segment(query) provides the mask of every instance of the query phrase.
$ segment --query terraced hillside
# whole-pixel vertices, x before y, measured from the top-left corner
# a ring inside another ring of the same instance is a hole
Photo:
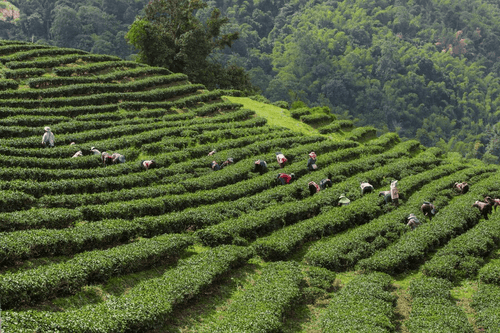
[[[320,128],[318,134],[305,134],[288,128],[268,125],[265,118],[222,96],[237,94],[229,91],[207,91],[181,75],[108,56],[89,54],[81,51],[0,40],[0,129],[2,137],[0,148],[0,293],[2,328],[5,332],[481,332],[500,332],[500,213],[495,212],[485,221],[471,204],[487,195],[500,197],[500,177],[495,166],[444,158],[438,149],[424,149],[415,141],[401,142],[396,134],[388,133],[376,138],[373,127],[352,128],[352,123],[337,121]],[[71,158],[78,150],[89,152],[90,148],[124,154],[126,163],[104,167],[96,154]],[[392,179],[399,179],[401,205],[386,204],[377,192],[388,189]],[[56,147],[43,149],[40,143],[44,126],[50,126],[56,137]],[[329,177],[334,185],[311,196],[307,184]],[[419,210],[426,199],[435,203],[438,213],[430,222]],[[285,186],[275,186],[277,172],[294,173],[298,179]],[[424,223],[413,232],[406,226],[405,219],[412,212]],[[462,196],[451,190],[456,181],[468,181],[472,189]],[[317,152],[319,169],[311,173],[306,166],[309,151]],[[253,171],[255,159],[267,160],[269,171],[261,174]],[[216,172],[209,167],[213,159],[220,163],[231,157],[235,162]],[[375,186],[375,192],[361,196],[359,183],[366,180]],[[281,170],[276,162],[275,151],[282,151],[290,162]],[[155,158],[158,168],[143,171],[139,161]],[[347,207],[336,205],[342,192],[352,201]]]

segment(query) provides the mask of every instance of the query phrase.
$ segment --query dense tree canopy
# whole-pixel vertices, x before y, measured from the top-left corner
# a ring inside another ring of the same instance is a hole
[[[9,39],[24,40],[33,42],[80,49],[91,52],[115,55],[125,58],[130,58],[134,52],[133,48],[127,44],[124,36],[130,25],[146,4],[148,0],[10,0],[20,11],[20,18],[5,25],[0,36]]]
[[[499,118],[499,102],[500,11],[496,2],[481,0],[440,1],[436,0],[333,0],[318,2],[313,0],[271,1],[216,0],[208,4],[221,8],[224,14],[231,18],[232,28],[243,33],[232,53],[227,52],[226,58],[237,59],[248,70],[253,83],[260,87],[265,97],[271,100],[292,100],[292,96],[298,96],[310,106],[328,105],[335,113],[358,119],[360,125],[373,125],[382,130],[397,131],[402,137],[417,138],[426,145],[446,144],[447,149],[458,151],[464,155],[481,157],[485,152],[491,153],[495,144],[486,128],[495,128]],[[273,17],[273,26],[266,20]]]
[[[139,50],[138,60],[150,65],[165,67],[175,72],[186,73],[193,82],[202,83],[211,88],[220,87],[245,89],[245,86],[228,84],[226,77],[238,74],[243,75],[243,81],[248,81],[243,71],[231,71],[216,63],[209,61],[209,57],[214,51],[223,49],[227,46],[231,46],[238,37],[238,31],[226,34],[221,34],[222,27],[228,22],[228,18],[221,16],[218,9],[213,9],[204,24],[194,15],[196,11],[207,7],[207,4],[200,0],[152,0],[145,8],[145,15],[137,19],[132,25],[126,36],[130,43]]]

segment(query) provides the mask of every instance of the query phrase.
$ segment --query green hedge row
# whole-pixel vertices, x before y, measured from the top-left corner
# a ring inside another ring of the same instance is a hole
[[[451,296],[450,291],[454,286],[448,281],[436,278],[422,277],[411,281],[409,289],[409,294],[413,297],[412,308],[409,319],[403,323],[409,331],[413,333],[445,332],[464,333],[471,333],[475,332],[472,326],[468,321],[466,313],[459,307],[455,303]]]
[[[159,236],[149,239],[141,239],[132,243],[104,250],[89,251],[77,255],[65,262],[41,266],[28,270],[12,273],[8,272],[0,276],[0,294],[3,309],[18,308],[63,295],[72,294],[79,291],[81,287],[93,283],[106,281],[112,277],[143,270],[158,264],[164,260],[178,257],[183,250],[194,243],[194,238],[188,235],[173,234]]]
[[[157,101],[162,101],[187,94],[191,94],[205,88],[202,84],[186,84],[182,85],[137,92],[104,93],[100,94],[71,97],[64,97],[40,99],[6,99],[2,100],[2,105],[6,107],[22,107],[27,108],[52,107],[76,106],[97,105],[116,103],[123,101],[142,101],[146,102]]]
[[[246,290],[241,296],[234,298],[225,310],[219,314],[223,318],[214,322],[206,328],[206,332],[280,332],[284,330],[283,320],[288,311],[296,304],[301,295],[300,284],[302,280],[302,273],[299,265],[295,262],[278,262],[270,264],[263,269],[261,275],[252,287]]]
[[[221,116],[203,120],[199,118],[195,118],[191,122],[179,121],[177,127],[175,122],[165,122],[161,121],[142,125],[126,125],[113,127],[106,129],[84,131],[79,133],[58,135],[54,132],[56,136],[56,146],[54,149],[60,149],[57,145],[58,141],[69,144],[69,142],[76,140],[79,145],[86,145],[98,147],[103,147],[106,149],[122,149],[135,146],[141,146],[146,143],[156,142],[166,136],[190,136],[194,134],[198,134],[204,131],[226,128],[257,127],[262,126],[266,123],[266,119],[261,117],[253,118],[246,120],[255,112],[248,110],[241,110]],[[6,146],[4,151],[10,148],[13,151],[19,148],[27,148],[40,147],[41,143],[41,136],[31,136],[33,137],[6,139],[4,142]],[[114,138],[121,135],[122,137]],[[183,123],[185,127],[181,127]]]
[[[299,139],[300,135],[291,131],[278,131],[266,126],[261,127],[243,128],[230,128],[215,130],[208,130],[192,137],[176,137],[178,138],[166,137],[158,142],[143,145],[140,149],[149,154],[156,154],[172,152],[181,150],[187,154],[183,157],[179,156],[184,159],[196,157],[206,156],[208,151],[215,149],[220,152],[229,149],[241,147],[254,143],[260,140],[264,141],[277,138],[295,137]],[[225,138],[229,138],[232,140],[220,140]]]
[[[338,270],[352,265],[355,259],[368,253],[371,249],[383,246],[395,239],[405,230],[405,226],[394,221],[387,226],[383,224],[382,232],[377,230],[380,225],[377,220],[372,220],[383,213],[380,208],[381,198],[377,198],[378,194],[375,190],[375,194],[369,195],[352,202],[349,206],[331,210],[314,218],[283,228],[268,236],[256,240],[253,245],[261,257],[274,260],[287,257],[306,241],[324,237],[341,231],[356,225],[365,224],[351,231],[315,244],[310,248],[305,257],[307,261],[315,265],[326,267],[333,270]],[[457,169],[457,166],[445,166],[404,178],[399,187],[402,197],[408,197],[420,188],[424,183],[450,173]],[[387,213],[390,217],[399,213]]]
[[[323,192],[326,194],[312,196],[300,201],[280,205],[279,208],[273,207],[250,214],[237,219],[226,221],[220,224],[198,231],[196,234],[205,245],[213,246],[219,244],[227,244],[240,237],[247,239],[255,238],[258,235],[281,228],[285,225],[289,225],[308,218],[317,214],[323,206],[327,206],[336,205],[339,196],[346,188],[357,189],[348,193],[348,197],[355,199],[360,196],[359,191],[359,186],[360,180],[367,179],[376,187],[388,177],[401,178],[403,172],[408,173],[414,168],[418,168],[435,166],[438,160],[426,157],[424,158],[406,159],[377,168],[336,185],[333,188]]]
[[[479,270],[479,279],[484,283],[495,284],[500,287],[500,260],[498,259],[492,259],[491,261]]]
[[[29,109],[13,107],[0,107],[0,118],[5,118],[15,116],[30,116],[28,115],[37,116],[59,116],[74,117],[80,115],[106,113],[118,111],[118,104],[112,105],[94,105],[75,107],[46,108],[41,108]]]
[[[46,45],[33,44],[29,44],[20,42],[12,41],[2,40],[0,45],[0,55],[5,55],[9,54],[28,50],[45,49],[56,49],[55,47],[45,46]]]
[[[424,261],[427,253],[440,245],[444,244],[450,240],[466,231],[478,223],[481,216],[478,209],[470,206],[477,200],[485,197],[488,193],[490,189],[500,188],[499,177],[492,176],[472,185],[471,190],[466,194],[455,198],[451,204],[446,207],[433,219],[432,223],[423,224],[418,228],[411,232],[407,233],[395,243],[384,250],[378,252],[370,258],[364,259],[359,262],[357,267],[360,269],[382,271],[392,274],[412,268]]]
[[[64,208],[46,209],[36,209],[20,210],[23,208],[18,205],[22,204],[20,199],[13,208],[19,211],[15,211],[6,213],[0,213],[0,232],[10,232],[16,230],[47,228],[64,228],[70,226],[74,226],[75,222],[83,220],[83,214],[77,210]]]
[[[244,181],[250,176],[254,166],[254,158],[252,153],[247,160],[242,160],[218,172],[212,172],[204,176],[184,180],[179,183],[189,192],[195,192],[179,195],[169,195],[153,199],[144,199],[129,201],[125,204],[121,202],[115,202],[104,205],[86,206],[79,208],[87,220],[99,220],[105,218],[119,218],[130,219],[138,216],[151,215],[161,215],[169,212],[176,211],[195,206],[210,204],[220,201],[233,200],[260,192],[274,185],[275,174],[268,173],[265,177],[259,177],[247,182]],[[325,153],[329,150],[340,149],[347,146],[348,142],[333,142],[329,140],[321,142],[298,147],[287,151],[287,155],[292,160],[304,151],[314,150],[319,153]],[[302,172],[306,172],[307,169],[305,163],[302,167]],[[300,173],[296,172],[296,176],[300,177]]]
[[[288,202],[297,198],[298,189],[290,186],[279,186],[252,196],[245,196],[235,201],[228,202],[224,201],[213,205],[187,209],[181,212],[153,217],[136,218],[132,221],[122,220],[108,220],[86,224],[73,228],[58,230],[34,230],[14,232],[7,234],[0,234],[0,240],[3,247],[0,252],[2,260],[9,263],[27,258],[50,255],[67,255],[95,248],[102,248],[111,243],[119,243],[135,237],[150,237],[160,234],[181,232],[188,228],[199,228],[218,223],[223,220],[267,207],[280,202]],[[346,154],[337,156],[346,158],[351,150],[347,149],[338,151]],[[264,183],[270,180],[264,177],[257,177]],[[262,186],[257,179],[253,186]],[[305,169],[305,164],[301,167]]]
[[[28,86],[33,89],[41,88],[45,88],[57,86],[63,86],[76,84],[93,83],[109,83],[123,79],[132,78],[130,77],[138,78],[151,75],[168,75],[173,74],[170,70],[160,67],[140,67],[132,69],[114,72],[102,75],[83,77],[78,76],[76,77],[52,77],[34,78],[27,81]],[[187,76],[184,77],[187,81]]]
[[[336,119],[333,115],[321,114],[313,114],[311,115],[304,115],[300,116],[300,120],[305,123],[308,124],[316,124],[324,122],[330,122]]]
[[[219,90],[215,90],[207,92],[205,91],[201,94],[192,95],[179,98],[173,101],[148,102],[148,101],[140,102],[142,101],[123,101],[120,103],[120,107],[126,110],[140,110],[144,113],[144,109],[164,109],[168,110],[175,109],[183,109],[187,108],[192,107],[200,103],[205,103],[217,100],[219,100],[223,93],[223,91]]]
[[[25,332],[30,331],[51,332],[55,331],[76,333],[91,332],[97,333],[142,331],[155,329],[161,320],[166,320],[176,306],[198,295],[218,278],[230,270],[245,263],[252,255],[248,248],[229,246],[218,247],[180,261],[176,267],[168,271],[161,277],[144,281],[131,289],[125,294],[102,303],[85,306],[73,311],[59,312],[48,312],[31,310],[20,312],[2,311],[2,328],[8,332]]]
[[[12,70],[6,70],[8,69],[3,70],[3,76],[7,79],[21,79],[29,77],[37,76],[41,76],[48,72],[47,71],[46,69],[38,68],[20,68],[22,69]]]
[[[43,99],[65,97],[70,97],[78,95],[135,92],[146,89],[169,84],[186,81],[187,76],[183,74],[172,74],[168,75],[164,75],[151,77],[125,83],[97,83],[75,84],[67,86],[43,89],[32,89],[9,91],[0,91],[0,99]]]
[[[435,277],[443,278],[452,281],[462,278],[472,278],[476,276],[479,270],[485,263],[484,258],[488,256],[493,250],[497,249],[500,242],[500,215],[493,215],[490,219],[482,222],[463,234],[453,239],[437,251],[430,261],[427,261],[421,269],[425,275]],[[498,273],[497,278],[500,282],[500,276]],[[480,280],[487,283],[491,283],[482,279]]]
[[[201,161],[194,161],[189,159],[206,157],[208,152],[215,148],[220,152],[230,149],[238,148],[242,148],[260,141],[259,147],[264,141],[274,140],[278,140],[269,142],[266,146],[283,144],[290,145],[284,138],[295,138],[298,143],[310,143],[314,140],[303,137],[298,137],[292,132],[280,132],[276,131],[265,134],[257,135],[259,134],[252,135],[252,133],[259,133],[261,128],[265,132],[268,127],[257,127],[246,130],[245,128],[228,130],[235,134],[240,133],[243,137],[236,139],[215,144],[200,145],[192,147],[187,146],[195,141],[188,137],[177,137],[162,141],[162,146],[168,146],[173,148],[168,151],[177,153],[173,154],[167,154],[156,156],[156,160],[161,161],[161,169],[173,163],[183,163],[180,165],[175,165],[179,172],[191,172],[197,167],[206,167],[209,159],[205,158]],[[127,163],[105,168],[81,169],[48,169],[20,167],[0,169],[0,179],[5,181],[17,179],[41,181],[54,181],[60,179],[69,179],[96,178],[118,176],[136,172],[142,172],[137,162],[137,165]],[[58,157],[61,155],[66,158],[74,153],[78,148],[68,148],[64,150],[50,149],[61,154],[55,155],[29,154],[35,157]],[[10,149],[4,150],[0,146],[0,153],[9,154],[26,152],[31,154],[33,150],[25,149],[14,150]],[[122,150],[123,154],[128,158],[130,150]],[[135,156],[139,153],[135,149],[130,156]],[[155,146],[155,144],[147,144],[140,148]],[[146,152],[151,153],[159,153],[159,151],[153,151],[148,149]],[[191,165],[192,167],[187,170],[186,165]],[[97,149],[102,149],[98,145]],[[191,160],[187,164],[186,160]],[[170,176],[174,172],[169,172]],[[162,174],[163,177],[168,174]],[[50,151],[46,149],[44,151]]]
[[[228,102],[223,102],[221,103],[215,103],[201,106],[201,107],[194,108],[190,109],[197,115],[195,116],[203,117],[213,113],[225,111],[224,112],[240,109],[239,108],[243,107],[243,104]]]
[[[19,191],[9,190],[0,190],[0,212],[10,212],[18,210],[27,209],[32,206],[35,198],[32,196],[25,193]]]
[[[327,308],[320,316],[320,326],[323,332],[328,332],[335,333],[340,332],[379,333],[386,332],[394,332],[395,328],[395,314],[396,296],[391,293],[391,286],[392,278],[388,275],[381,273],[373,273],[365,275],[358,275],[351,281],[332,298]]]
[[[496,333],[500,332],[500,289],[498,285],[480,283],[477,291],[473,296],[473,300],[471,305],[477,313],[477,318],[476,325],[487,332]]]
[[[471,168],[457,172],[456,171],[464,168],[463,164],[449,164],[404,179],[400,184],[399,189],[402,195],[408,197],[408,201],[396,209],[355,229],[315,244],[306,252],[305,259],[312,264],[334,270],[344,270],[353,266],[360,260],[369,256],[392,243],[408,230],[405,221],[410,212],[416,214],[423,224],[426,218],[420,213],[420,207],[424,201],[435,200],[441,190],[450,188],[456,179],[468,180],[473,175],[491,171],[491,168]],[[438,209],[442,209],[451,199],[450,193],[445,193],[439,201],[440,203]],[[424,185],[431,181],[432,183]]]
[[[50,123],[52,125],[64,122],[68,122],[72,120],[70,117],[61,115],[57,116],[51,115],[23,115],[19,114],[5,118],[0,118],[0,126],[18,126],[39,127],[43,127]],[[38,129],[38,134],[40,131]]]
[[[376,137],[376,130],[374,127],[368,126],[364,126],[366,127],[359,127],[355,128],[345,136],[345,139],[349,140],[360,141],[365,141],[372,138]]]
[[[21,61],[36,57],[49,56],[55,56],[73,54],[89,54],[88,52],[81,50],[69,48],[39,47],[31,48],[27,51],[18,52],[22,50],[17,50],[16,53],[5,56],[0,57],[0,63],[5,64],[12,61]],[[0,54],[2,54],[2,50],[0,48]],[[34,45],[25,45],[28,46],[36,46]]]
[[[349,130],[353,128],[354,126],[353,122],[350,120],[336,120],[330,124],[322,127],[318,128],[318,131],[322,134],[327,134],[337,132],[343,130]]]
[[[16,61],[10,61],[4,64],[6,67],[13,70],[17,69],[26,68],[49,68],[65,64],[73,63],[78,60],[87,61],[101,62],[108,61],[118,61],[122,60],[119,57],[107,55],[93,54],[83,53],[85,54],[73,54],[51,57],[48,59],[38,60]]]
[[[206,156],[207,146],[203,152],[203,157],[196,160],[186,160],[186,154],[180,152],[157,156],[156,159],[159,165],[166,166],[178,162],[183,162],[166,168],[153,169],[146,172],[140,172],[140,164],[128,163],[107,167],[110,171],[95,172],[103,175],[101,178],[92,177],[93,170],[76,170],[72,173],[68,171],[61,172],[61,176],[75,175],[75,177],[68,179],[57,180],[57,176],[53,176],[56,180],[43,182],[24,181],[10,182],[6,181],[0,182],[0,189],[13,189],[22,191],[39,197],[44,195],[59,194],[88,193],[94,193],[117,190],[124,188],[132,188],[136,186],[146,186],[161,181],[162,178],[181,173],[193,172],[196,167],[209,170],[210,162],[215,158],[220,161],[230,157],[240,160],[251,156],[260,150],[267,151],[277,146],[286,147],[296,144],[304,144],[316,141],[314,137],[285,137],[259,142],[236,150],[234,149],[215,156]],[[31,161],[34,167],[37,161],[39,166],[43,165],[48,168],[57,169],[65,165],[71,168],[83,167],[87,164],[92,168],[102,165],[98,156],[94,155],[76,158],[69,158],[63,162],[55,159],[35,160],[16,157],[4,158],[0,157],[0,164],[22,164],[21,161],[26,160]],[[135,159],[140,151],[120,150],[128,158]],[[46,170],[36,177],[44,177],[49,176],[50,172]],[[349,147],[353,142],[342,143],[343,147]],[[330,147],[338,147],[338,143],[330,143]],[[53,174],[59,170],[52,170]],[[252,160],[248,163],[253,166]],[[74,179],[78,177],[82,179]]]
[[[67,228],[58,230],[50,229],[16,231],[9,233],[0,233],[0,239],[2,246],[0,250],[0,263],[7,265],[17,261],[35,257],[59,255],[66,255],[108,247],[111,244],[121,243],[139,237],[152,237],[166,233],[180,233],[189,228],[197,229],[218,223],[224,220],[256,210],[263,209],[278,202],[288,202],[295,199],[295,189],[291,187],[276,187],[252,196],[246,196],[234,201],[222,201],[212,205],[189,208],[183,211],[157,216],[138,217],[133,220],[124,220],[120,219],[106,220],[80,225],[74,228]]]
[[[7,90],[17,89],[19,85],[17,82],[17,81],[9,79],[0,79],[0,91]]]
[[[124,68],[127,70],[130,68],[142,67],[146,67],[146,65],[133,61],[128,61],[120,60],[118,61],[105,61],[83,65],[76,67],[53,67],[52,72],[58,76],[67,77],[75,75],[83,75],[90,74],[106,70],[113,69]]]
[[[293,118],[298,120],[302,116],[311,114],[310,109],[306,107],[302,107],[304,108],[293,109],[295,110],[290,110],[290,116]]]
[[[149,118],[150,121],[152,121],[156,118],[160,118],[163,120],[168,121],[189,120],[194,118],[195,114],[192,112],[185,112],[179,113],[173,110],[157,109],[152,109],[141,111],[140,113],[132,111],[126,111],[107,113],[91,114],[87,114],[79,115],[74,118],[75,120],[90,121],[123,121],[129,119],[136,119],[139,121],[145,121]]]
[[[272,132],[267,134],[257,135],[251,135],[253,128],[246,132],[244,127],[241,132],[242,138],[229,141],[219,144],[211,144],[188,147],[194,141],[190,138],[178,137],[163,141],[161,146],[168,146],[173,148],[169,151],[175,151],[177,154],[168,154],[157,156],[156,157],[162,164],[161,168],[168,166],[170,164],[178,162],[184,164],[175,166],[179,172],[191,172],[194,168],[186,169],[186,165],[190,163],[182,163],[189,159],[206,157],[207,151],[211,151],[214,148],[221,152],[225,150],[244,147],[259,141],[264,141],[281,139],[293,137],[297,138],[293,132]],[[17,179],[39,181],[53,181],[63,179],[71,179],[96,178],[118,176],[136,172],[142,172],[138,163],[136,165],[125,163],[106,168],[78,169],[49,169],[22,167],[13,167],[0,169],[0,179],[7,181]],[[23,151],[34,157],[50,157],[55,160],[54,158],[60,155],[65,158],[72,155],[78,148],[72,148],[68,146],[66,149],[45,149],[40,151],[53,151],[59,153],[50,155],[38,154],[33,154],[34,150],[24,149],[18,149],[16,150],[0,148],[0,154],[22,155]],[[193,167],[204,167],[209,163],[207,157],[201,161],[191,161]],[[128,150],[121,150],[127,158],[138,154],[137,150],[132,151]],[[146,147],[151,148],[151,146],[156,147],[156,144],[147,144],[140,148]],[[159,151],[155,151],[148,149],[146,153],[159,153]],[[240,131],[240,129],[229,130],[234,134]],[[299,139],[299,142],[313,142],[305,139]],[[257,127],[256,130],[262,129],[266,129],[266,127]],[[278,145],[282,141],[273,141]],[[102,149],[98,145],[97,149]],[[100,161],[97,157],[95,161]],[[169,172],[170,176],[174,172]],[[70,162],[75,159],[69,159]],[[163,177],[168,174],[162,174]]]

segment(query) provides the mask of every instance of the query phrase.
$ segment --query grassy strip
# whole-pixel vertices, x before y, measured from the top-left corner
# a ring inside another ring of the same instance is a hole
[[[471,176],[493,171],[492,168],[471,168],[446,176],[465,167],[463,164],[449,164],[404,179],[400,184],[400,193],[409,198],[407,202],[397,209],[386,214],[364,225],[339,235],[315,244],[309,249],[305,256],[306,260],[312,264],[337,271],[347,269],[354,266],[358,261],[369,256],[397,240],[408,228],[405,223],[406,217],[411,213],[415,213],[423,223],[426,218],[419,212],[423,201],[429,200],[433,201],[437,199],[440,203],[439,209],[443,208],[451,199],[451,195],[448,191],[441,195],[437,194],[442,190],[451,188],[456,179],[469,180]],[[423,187],[425,182],[433,182]],[[412,195],[415,190],[419,192]]]
[[[460,333],[473,333],[474,329],[468,321],[467,317],[464,311],[457,306],[451,297],[450,290],[453,286],[449,281],[441,279],[435,278],[422,277],[411,282],[409,292],[413,299],[412,308],[409,319],[405,321],[405,325],[410,332],[415,333],[441,332]]]
[[[489,191],[489,189],[496,189],[500,188],[499,179],[497,176],[492,176],[476,184],[473,184],[472,188],[467,194],[457,197],[450,205],[446,207],[434,218],[432,223],[424,224],[412,232],[406,234],[395,243],[384,250],[376,253],[372,257],[361,260],[358,264],[359,269],[382,271],[388,273],[402,272],[406,269],[414,267],[423,262],[427,254],[438,245],[446,242],[450,239],[464,232],[479,222],[480,214],[477,208],[470,207],[475,200],[483,198]]]
[[[295,262],[277,262],[270,264],[264,268],[260,277],[255,284],[255,285],[248,289],[239,297],[233,299],[227,310],[222,313],[222,319],[215,322],[208,327],[204,332],[281,332],[283,329],[283,318],[287,312],[299,299],[301,295],[300,284],[302,280],[302,273],[299,265]]]
[[[192,236],[175,234],[158,236],[150,239],[142,239],[136,242],[105,250],[98,250],[82,253],[63,263],[43,266],[18,273],[8,273],[0,276],[0,297],[4,308],[21,307],[28,304],[33,304],[51,298],[76,292],[83,286],[97,282],[105,281],[114,276],[131,273],[145,269],[155,265],[166,259],[178,257],[183,250],[194,243]]]
[[[324,313],[320,316],[322,332],[351,332],[370,333],[393,332],[395,327],[393,322],[395,316],[394,311],[395,307],[396,297],[390,293],[391,283],[392,278],[386,274],[380,273],[373,273],[366,275],[359,275],[351,281],[339,292],[333,297]]]
[[[155,328],[158,322],[171,314],[175,306],[196,296],[219,277],[233,268],[244,264],[252,254],[247,247],[223,246],[203,252],[187,259],[180,260],[176,268],[168,271],[160,278],[152,279],[139,284],[124,295],[96,305],[90,305],[74,311],[58,312],[27,311],[23,312],[2,311],[3,327],[7,332],[40,331],[46,332],[53,331],[78,333],[89,332],[103,333],[114,332],[144,331]]]

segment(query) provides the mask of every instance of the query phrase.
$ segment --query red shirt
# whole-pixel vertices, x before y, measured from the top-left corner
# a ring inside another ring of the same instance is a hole
[[[281,175],[280,173],[280,178],[283,178],[288,185],[291,179],[291,176],[287,174],[283,173]]]

